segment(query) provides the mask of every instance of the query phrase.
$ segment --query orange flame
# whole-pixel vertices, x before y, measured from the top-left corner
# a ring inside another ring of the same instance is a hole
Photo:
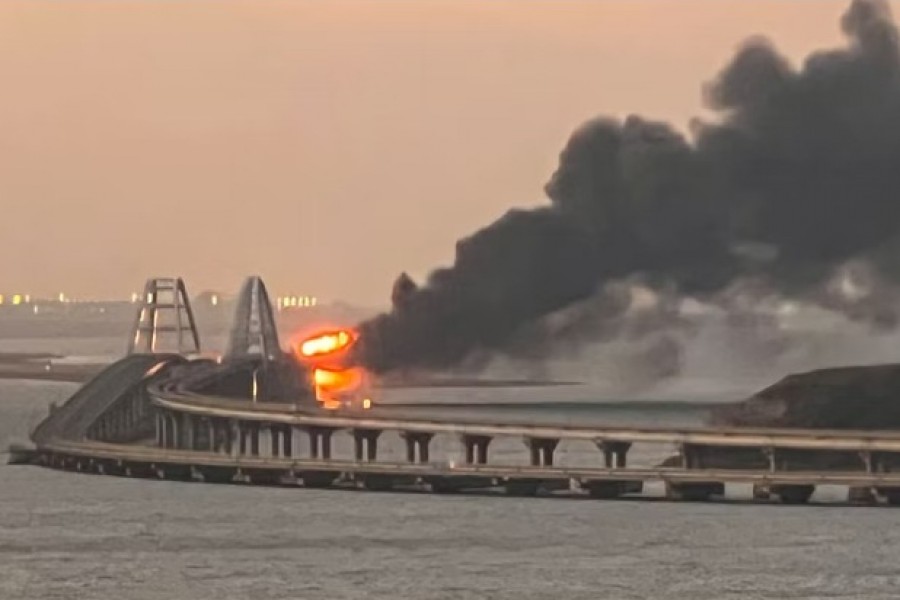
[[[334,370],[319,368],[314,370],[313,378],[315,386],[320,390],[330,392],[343,392],[355,390],[360,387],[363,378],[361,370],[357,368],[353,368],[340,370]]]
[[[303,341],[299,344],[299,350],[301,355],[306,358],[310,358],[319,357],[332,354],[346,349],[356,340],[356,336],[354,332],[342,329],[336,331],[323,333],[307,339]]]
[[[346,404],[356,404],[357,392],[363,392],[367,386],[367,379],[365,369],[347,366],[344,353],[357,339],[357,333],[350,329],[336,329],[325,331],[304,339],[298,343],[292,344],[298,360],[303,362],[311,371],[311,382],[315,390],[315,394],[322,407],[331,410],[337,409]],[[370,397],[362,398],[362,407],[367,410],[373,405]]]

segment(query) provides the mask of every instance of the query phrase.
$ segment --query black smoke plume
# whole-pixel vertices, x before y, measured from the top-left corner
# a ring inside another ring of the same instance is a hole
[[[535,210],[514,210],[457,244],[454,266],[434,271],[421,287],[404,274],[394,287],[392,311],[362,324],[359,360],[377,372],[408,368],[445,368],[486,352],[539,353],[553,340],[622,335],[621,317],[633,303],[621,290],[621,282],[635,281],[667,298],[714,298],[745,278],[760,281],[774,294],[839,309],[854,318],[892,324],[892,310],[870,299],[834,297],[832,280],[847,261],[863,264],[880,286],[891,286],[900,275],[900,55],[897,31],[885,2],[855,0],[840,22],[849,42],[845,48],[814,53],[796,70],[763,39],[749,40],[705,91],[706,103],[719,117],[712,123],[696,123],[690,140],[668,124],[631,116],[623,122],[599,117],[574,132],[561,154],[558,168],[545,187],[551,205]],[[671,344],[665,338],[657,352],[672,354]]]

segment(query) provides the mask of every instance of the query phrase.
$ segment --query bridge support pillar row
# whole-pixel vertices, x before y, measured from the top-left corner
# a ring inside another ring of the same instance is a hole
[[[490,436],[476,435],[469,435],[463,434],[462,439],[465,449],[465,458],[466,464],[486,464],[488,460],[488,448],[492,439]]]
[[[354,429],[352,433],[354,440],[355,459],[358,461],[375,461],[377,457],[377,442],[382,430]]]
[[[315,459],[320,459],[329,460],[331,457],[331,438],[333,429],[314,427],[307,430],[310,441],[310,449],[311,457]]]
[[[527,438],[525,442],[530,451],[531,466],[553,466],[553,455],[559,441],[558,439],[548,438]]]
[[[432,438],[433,434],[425,432],[403,432],[402,435],[406,443],[407,457],[408,462],[413,463],[425,463],[429,462],[429,445]]]
[[[596,445],[603,453],[605,466],[608,468],[622,468],[626,467],[627,454],[632,444],[631,442],[619,442],[597,441]]]

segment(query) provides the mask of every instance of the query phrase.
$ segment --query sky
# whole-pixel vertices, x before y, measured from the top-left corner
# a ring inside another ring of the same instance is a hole
[[[686,130],[692,117],[703,116],[702,89],[746,38],[764,33],[795,63],[815,48],[842,44],[838,21],[848,2],[796,0],[569,1],[565,0],[247,1],[104,0],[98,1],[3,0],[0,13],[0,292],[83,298],[126,298],[150,276],[184,275],[190,291],[237,289],[245,275],[262,274],[273,294],[304,293],[376,307],[388,304],[391,282],[403,270],[421,281],[432,268],[452,263],[456,241],[513,208],[546,203],[543,188],[571,131],[592,116],[638,114],[672,121]]]

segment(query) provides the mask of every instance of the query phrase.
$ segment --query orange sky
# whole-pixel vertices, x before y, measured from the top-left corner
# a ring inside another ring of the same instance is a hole
[[[742,38],[764,32],[794,60],[816,47],[840,43],[838,19],[848,2],[727,1],[405,1],[83,1],[5,0],[0,8],[0,291],[54,296],[61,290],[74,297],[125,297],[151,274],[183,274],[193,293],[205,288],[236,289],[245,274],[260,273],[274,293],[301,292],[377,305],[385,304],[393,278],[403,269],[418,277],[452,258],[455,240],[513,207],[544,202],[542,188],[570,131],[591,116],[635,112],[685,123],[701,111],[700,87],[724,64]]]

